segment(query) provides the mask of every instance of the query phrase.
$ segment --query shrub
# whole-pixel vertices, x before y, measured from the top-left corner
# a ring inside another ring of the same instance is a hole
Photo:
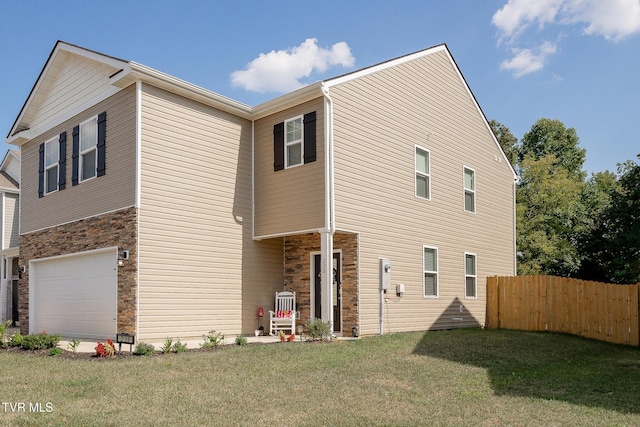
[[[204,342],[199,346],[202,348],[213,348],[218,346],[222,344],[224,340],[224,335],[220,332],[218,333],[214,330],[209,331],[209,335],[203,335]]]
[[[111,357],[115,355],[115,346],[112,341],[108,338],[107,337],[106,343],[98,342],[97,346],[95,348],[97,357]]]
[[[307,320],[304,325],[306,330],[307,339],[312,341],[319,340],[328,340],[331,338],[332,334],[331,326],[329,322],[324,322],[320,319],[316,318]]]
[[[36,334],[31,334],[23,337],[21,347],[28,350],[48,349],[56,347],[61,338],[59,334],[54,334],[50,335],[43,331],[42,333]]]
[[[247,338],[246,337],[242,335],[238,335],[235,340],[236,345],[244,346],[248,344]]]
[[[133,353],[135,355],[152,355],[155,349],[155,347],[151,344],[147,344],[143,342],[138,342],[135,349]]]
[[[11,337],[9,342],[9,346],[16,347],[21,347],[24,341],[24,337],[19,333],[21,332],[15,332]]]
[[[185,352],[186,352],[188,348],[186,343],[181,343],[179,339],[173,344],[173,346],[172,351],[176,353]]]
[[[55,348],[50,348],[48,353],[49,353],[50,356],[58,356],[62,354],[63,352],[63,350],[57,347],[53,347]]]

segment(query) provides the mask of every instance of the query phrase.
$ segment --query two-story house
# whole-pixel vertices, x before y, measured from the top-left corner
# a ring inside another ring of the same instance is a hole
[[[1,203],[0,234],[0,321],[5,322],[10,319],[14,323],[18,321],[18,261],[19,251],[18,247],[19,239],[19,210],[20,154],[18,150],[9,150],[0,164],[0,199]]]
[[[483,325],[485,316],[485,277],[515,274],[514,172],[445,44],[305,87],[253,108],[132,61],[123,60],[58,41],[7,137],[22,153],[20,253],[20,324],[23,334],[43,329],[69,336],[103,338],[119,332],[134,333],[138,340],[197,338],[213,329],[232,335],[252,332],[258,324],[257,307],[273,308],[274,291],[295,290],[301,323],[314,316],[332,323],[336,333],[350,334],[354,326],[363,334]]]

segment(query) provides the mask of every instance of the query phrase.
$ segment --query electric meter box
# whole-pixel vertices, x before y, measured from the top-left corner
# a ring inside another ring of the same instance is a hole
[[[391,283],[391,265],[389,259],[383,258],[379,258],[379,286],[380,290],[386,291],[390,289]]]

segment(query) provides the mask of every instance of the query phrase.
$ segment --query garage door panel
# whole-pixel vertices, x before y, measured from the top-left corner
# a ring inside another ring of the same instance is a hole
[[[30,309],[35,331],[46,330],[50,333],[58,333],[64,336],[103,339],[114,336],[117,329],[117,250],[111,250],[79,254],[66,257],[39,261],[34,261],[30,281],[30,292],[33,292],[33,305]]]

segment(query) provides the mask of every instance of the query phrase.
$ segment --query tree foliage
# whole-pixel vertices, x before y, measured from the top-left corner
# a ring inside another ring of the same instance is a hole
[[[489,124],[498,142],[512,166],[515,168],[518,157],[518,139],[511,132],[509,128],[497,121],[492,119]]]

